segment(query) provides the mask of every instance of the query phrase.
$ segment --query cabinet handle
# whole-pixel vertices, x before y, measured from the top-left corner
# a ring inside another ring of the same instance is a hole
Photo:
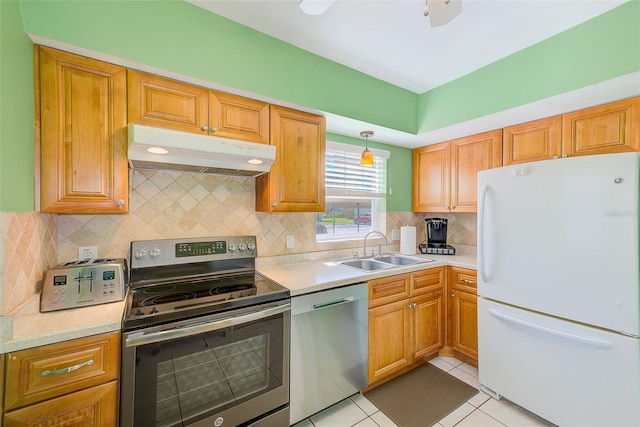
[[[460,280],[464,283],[472,284],[476,284],[476,281],[465,279]]]
[[[409,305],[408,303],[408,308],[415,308],[417,305],[417,303],[410,303]]]
[[[54,370],[48,370],[40,372],[40,376],[43,377],[50,375],[58,375],[68,373],[89,365],[93,365],[94,363],[93,359],[68,367]]]
[[[217,132],[218,129],[214,126],[213,125],[210,129],[210,131],[214,133]]]
[[[207,125],[203,125],[202,124],[201,129],[203,132],[207,132],[208,131],[208,127]]]

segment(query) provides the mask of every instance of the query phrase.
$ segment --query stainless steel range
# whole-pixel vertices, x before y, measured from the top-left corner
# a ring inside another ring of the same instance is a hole
[[[226,426],[249,425],[289,426],[289,412],[290,291],[255,271],[256,236],[219,237],[136,241],[131,243],[130,260],[130,286],[123,322],[121,406],[121,426]]]

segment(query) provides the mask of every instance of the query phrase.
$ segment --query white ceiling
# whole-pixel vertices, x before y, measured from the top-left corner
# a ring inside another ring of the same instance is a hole
[[[579,24],[624,3],[627,0],[462,0],[462,13],[445,26],[431,27],[429,19],[423,15],[424,0],[337,0],[320,16],[305,15],[298,6],[299,0],[185,0],[193,4],[308,51],[382,80],[417,93],[422,93],[462,76]],[[407,139],[405,146],[420,144],[410,135],[396,135],[400,140]],[[335,122],[336,129],[349,124]],[[367,124],[353,123],[353,129]]]

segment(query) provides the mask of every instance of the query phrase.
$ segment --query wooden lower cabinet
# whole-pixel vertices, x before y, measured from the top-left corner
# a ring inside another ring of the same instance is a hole
[[[477,368],[478,348],[477,311],[476,270],[449,267],[448,282],[448,314],[447,343],[451,355]]]
[[[118,407],[119,397],[118,380],[93,387],[6,413],[4,417],[4,427],[41,426],[117,426]]]
[[[3,418],[5,426],[117,426],[118,417],[120,356],[120,332],[113,332],[7,353],[4,357],[4,414]]]
[[[445,307],[443,295],[443,289],[445,281],[445,267],[441,267],[402,275],[396,275],[369,281],[370,295],[381,297],[370,299],[369,320],[369,384],[375,383],[390,376],[419,361],[419,359],[436,353],[444,346],[444,331]]]

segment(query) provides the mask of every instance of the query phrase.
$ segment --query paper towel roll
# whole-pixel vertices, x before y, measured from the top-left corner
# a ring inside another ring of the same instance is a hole
[[[402,226],[400,229],[400,253],[409,255],[416,254],[416,227],[412,226]]]

